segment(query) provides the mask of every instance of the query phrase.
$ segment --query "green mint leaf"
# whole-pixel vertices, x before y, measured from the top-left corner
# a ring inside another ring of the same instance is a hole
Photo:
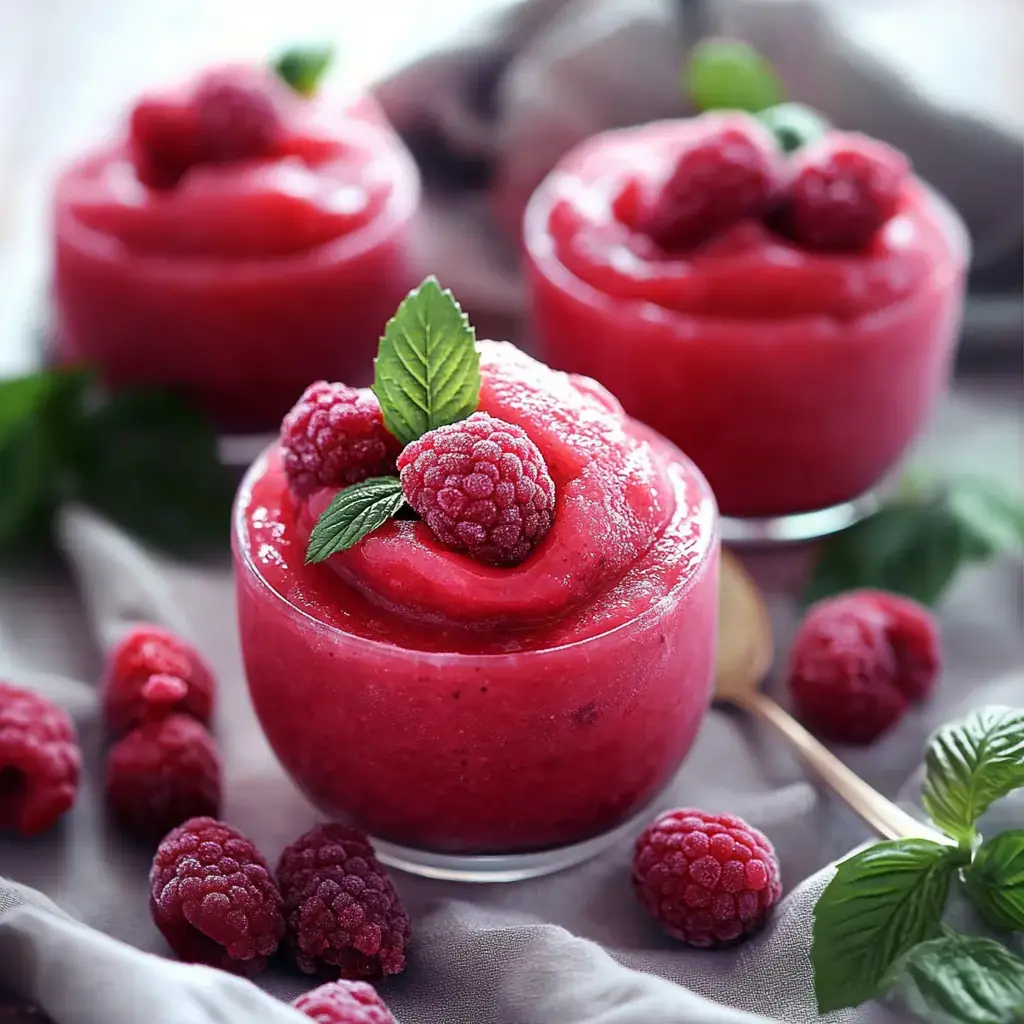
[[[923,793],[924,807],[936,825],[950,836],[960,841],[970,841],[974,834],[974,823],[993,801],[1024,785],[1024,710],[1005,707],[988,707],[976,711],[963,720],[940,728],[931,737],[926,752],[926,774]]]
[[[782,84],[771,64],[747,43],[726,39],[709,39],[695,46],[690,56],[685,74],[684,88],[696,108],[702,111],[718,109],[739,110],[755,113],[779,104],[784,99]]]
[[[135,389],[116,392],[87,412],[72,469],[76,496],[127,529],[156,546],[181,554],[203,554],[213,549],[225,549],[228,540],[233,482],[229,471],[220,463],[216,435],[202,417],[184,401],[164,391]]]
[[[829,123],[821,114],[809,107],[799,103],[784,103],[759,111],[758,117],[772,132],[781,150],[786,153],[791,153],[821,137],[829,128]]]
[[[334,58],[334,48],[329,44],[323,44],[289,48],[275,59],[273,66],[275,73],[296,92],[307,97],[315,93],[319,83]]]
[[[46,372],[41,372],[15,378],[0,380],[0,446],[9,437],[20,429],[27,419],[36,415],[43,409],[51,393],[54,383],[54,375]]]
[[[876,996],[891,965],[914,945],[938,934],[950,879],[955,870],[948,847],[922,839],[906,839],[880,843],[841,862],[815,906],[811,955],[814,972],[814,987],[820,1013],[858,1005]]]
[[[48,515],[47,506],[51,504],[49,487],[51,475],[56,471],[52,450],[48,447],[46,433],[35,421],[22,423],[8,430],[0,445],[0,537],[0,548],[6,548],[23,538],[24,534],[41,515]]]
[[[1017,552],[1024,546],[1024,500],[989,481],[974,479],[965,479],[951,484],[948,491],[948,505],[953,516],[959,524],[964,534],[966,552],[972,560],[983,561],[1003,554]]]
[[[942,499],[931,498],[923,504],[902,500],[886,506],[848,529],[829,538],[822,547],[804,595],[808,603],[847,590],[865,587],[895,591],[929,605],[935,604],[953,578],[966,556],[963,530]]]
[[[899,965],[900,978],[897,989],[916,1013],[930,1024],[1013,1024],[1024,1020],[1024,962],[1005,947],[992,939],[965,935],[950,931],[944,935],[921,944],[912,949]]]
[[[356,544],[361,539],[381,526],[399,512],[405,500],[398,477],[375,477],[345,488],[338,493],[318,519],[309,538],[306,557],[307,564],[321,561]]]
[[[434,277],[429,277],[402,302],[395,315],[387,324],[379,346],[373,389],[380,403],[386,428],[403,444],[407,444],[433,429],[468,417],[478,408],[480,387],[479,358],[475,343],[475,332],[450,291],[442,290]]]
[[[1015,829],[998,834],[983,844],[964,873],[965,886],[972,903],[991,925],[997,928],[1009,931],[1024,931],[1024,829]]]

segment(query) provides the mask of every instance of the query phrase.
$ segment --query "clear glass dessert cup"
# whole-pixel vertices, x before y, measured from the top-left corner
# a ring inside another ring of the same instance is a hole
[[[718,532],[716,508],[708,486],[681,454],[667,446],[701,489],[700,518],[690,569],[660,601],[611,629],[557,646],[516,650],[516,634],[509,632],[501,652],[431,651],[403,646],[401,622],[396,621],[395,642],[366,638],[333,625],[286,599],[267,579],[264,560],[280,558],[252,539],[251,518],[266,515],[252,493],[275,454],[268,451],[250,468],[237,497],[232,530],[242,648],[251,698],[267,737],[286,771],[323,813],[368,832],[386,863],[420,875],[466,881],[510,881],[560,870],[596,854],[630,827],[666,786],[691,747],[711,698],[717,609]],[[330,573],[324,565],[305,568]]]
[[[959,334],[969,242],[961,219],[943,199],[918,180],[910,183],[904,212],[887,225],[880,245],[870,253],[809,253],[759,224],[744,222],[706,248],[661,264],[633,246],[616,212],[626,193],[612,194],[616,185],[650,160],[650,149],[686,123],[669,122],[600,135],[569,155],[533,195],[524,219],[525,245],[537,355],[553,367],[591,376],[609,387],[629,413],[676,443],[705,472],[719,503],[725,542],[807,541],[847,527],[875,507],[874,490],[917,437],[948,380]]]

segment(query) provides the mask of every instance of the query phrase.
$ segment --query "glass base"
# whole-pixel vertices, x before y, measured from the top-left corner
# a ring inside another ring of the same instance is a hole
[[[438,880],[477,883],[497,883],[514,882],[551,874],[573,867],[599,854],[619,840],[640,830],[643,815],[639,815],[616,829],[580,843],[539,852],[502,855],[449,855],[409,848],[371,837],[378,859],[389,867],[411,874]]]
[[[876,511],[879,505],[877,492],[870,492],[853,500],[815,511],[773,517],[753,518],[721,517],[722,539],[725,544],[737,546],[769,546],[802,543],[817,540],[846,529]]]

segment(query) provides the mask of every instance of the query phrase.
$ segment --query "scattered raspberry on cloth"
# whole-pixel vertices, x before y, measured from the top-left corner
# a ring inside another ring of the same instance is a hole
[[[365,982],[342,980],[326,984],[299,997],[292,1005],[319,1024],[396,1024],[395,1019],[374,989]]]

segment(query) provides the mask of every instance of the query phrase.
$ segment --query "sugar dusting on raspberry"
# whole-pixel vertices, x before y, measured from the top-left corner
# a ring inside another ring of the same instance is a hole
[[[117,735],[140,723],[151,712],[151,703],[143,697],[143,690],[154,675],[171,677],[185,684],[187,692],[176,702],[168,707],[188,714],[204,723],[208,723],[212,714],[214,683],[213,672],[192,645],[162,627],[147,624],[134,627],[110,653],[104,676],[102,698],[108,729]]]
[[[377,859],[369,840],[358,831],[336,824],[324,824],[315,828],[284,850],[278,866],[278,879],[285,906],[289,943],[300,969],[308,973],[320,973],[352,979],[374,978],[401,972],[405,966],[405,950],[410,938],[410,923],[387,872]]]
[[[771,133],[755,119],[743,114],[709,114],[692,121],[686,138],[663,178],[655,183],[643,206],[637,227],[666,250],[685,250],[707,240],[744,218],[759,218],[767,213],[776,197],[782,181],[782,158]]]
[[[251,841],[229,825],[209,817],[193,818],[170,832],[159,845],[150,872],[150,904],[153,920],[175,953],[184,961],[203,963],[237,973],[251,974],[261,969],[276,950],[284,933],[281,896],[265,862]]]
[[[340,980],[325,984],[299,997],[292,1005],[319,1024],[396,1024],[395,1019],[373,987],[365,982]]]
[[[902,154],[883,143],[855,133],[832,132],[799,151],[793,156],[781,222],[794,239],[808,248],[837,251],[856,251],[865,247],[882,227],[897,213],[909,173],[909,163]]]
[[[25,836],[33,836],[50,829],[75,801],[81,765],[81,757],[73,724],[65,712],[38,694],[0,682],[0,830],[11,829]]]
[[[432,430],[406,447],[398,459],[403,494],[440,542],[487,564],[514,565],[524,560],[552,526],[555,506],[555,487],[542,454],[522,428],[478,411],[466,420]]]
[[[782,894],[781,875],[773,846],[763,834],[732,814],[714,815],[695,809],[681,809],[662,812],[637,840],[633,866],[633,883],[638,899],[669,935],[692,946],[705,948],[733,945],[761,929]]]
[[[320,381],[308,387],[282,423],[280,439],[282,460],[291,490],[301,500],[323,488],[342,488],[374,476],[393,475],[400,445],[384,426],[379,403],[370,390],[351,388],[343,384]]]
[[[928,697],[934,688],[942,660],[938,628],[930,611],[908,599],[881,591],[859,590],[819,602],[808,611],[792,644],[787,682],[797,715],[810,729],[825,738],[851,744],[867,744],[878,738],[901,718],[910,704]]]

